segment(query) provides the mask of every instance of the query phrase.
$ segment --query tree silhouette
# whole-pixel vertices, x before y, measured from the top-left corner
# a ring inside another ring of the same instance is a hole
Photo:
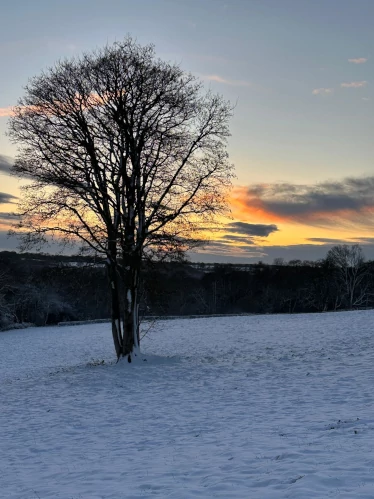
[[[199,227],[226,211],[226,191],[230,187],[233,171],[227,155],[228,122],[233,108],[218,95],[204,91],[201,83],[178,66],[157,59],[153,46],[141,46],[128,37],[123,41],[71,60],[64,60],[30,81],[10,120],[9,136],[20,147],[13,171],[20,176],[26,176],[33,181],[25,189],[20,208],[23,246],[44,243],[48,234],[57,235],[65,241],[82,241],[85,247],[106,257],[111,293],[113,339],[117,356],[131,356],[139,346],[138,291],[142,260],[146,256],[155,258],[181,254],[199,240]]]

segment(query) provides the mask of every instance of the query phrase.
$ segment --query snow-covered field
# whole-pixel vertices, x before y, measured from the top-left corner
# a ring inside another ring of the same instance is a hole
[[[0,333],[0,497],[6,499],[52,499],[189,498],[296,499],[331,498],[374,498],[374,312],[367,311],[318,315],[264,316],[183,320],[158,322],[143,342],[143,350],[148,360],[132,364],[125,362],[114,364],[110,330],[106,323],[73,327],[32,329]],[[103,359],[104,365],[93,365]]]

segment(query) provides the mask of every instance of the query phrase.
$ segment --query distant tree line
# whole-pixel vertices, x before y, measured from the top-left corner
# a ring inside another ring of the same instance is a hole
[[[140,289],[140,315],[154,316],[253,313],[288,313],[317,312],[374,307],[374,261],[365,261],[361,247],[341,245],[332,248],[323,260],[315,261],[285,260],[277,259],[271,264],[192,264],[187,262],[147,263]],[[40,326],[57,323],[61,321],[101,319],[110,317],[110,295],[103,261],[85,257],[70,257],[8,252],[0,252],[0,330],[28,323]]]

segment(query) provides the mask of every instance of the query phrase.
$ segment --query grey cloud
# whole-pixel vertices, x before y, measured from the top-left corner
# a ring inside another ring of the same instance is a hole
[[[221,231],[226,233],[217,240],[210,241],[207,247],[210,252],[226,254],[230,252],[242,252],[253,251],[254,247],[258,246],[258,238],[268,237],[272,233],[278,231],[277,225],[253,224],[242,222],[232,222],[222,227]]]
[[[346,239],[326,238],[317,238],[319,237],[312,238],[308,238],[307,241],[323,243],[321,244],[330,244],[334,245],[343,244],[360,244],[364,246],[365,245],[370,243],[374,243],[374,237],[360,236],[356,236],[358,237],[350,237]]]
[[[356,243],[358,242],[359,243],[363,244],[370,243],[374,243],[374,237],[367,237],[366,236],[362,237],[352,238],[352,241]]]
[[[5,220],[14,221],[19,219],[19,215],[13,213],[7,212],[0,212],[0,218],[1,220]]]
[[[204,244],[201,250],[200,249],[201,254],[206,253],[210,253],[218,255],[227,256],[231,254],[244,254],[250,252],[257,251],[257,247],[253,241],[244,241],[244,243],[239,246],[235,246],[226,240],[214,240]],[[234,244],[237,241],[233,241]]]
[[[18,199],[17,197],[8,193],[0,192],[0,204],[13,203],[14,203],[15,200]]]
[[[278,231],[277,226],[273,224],[269,225],[263,224],[252,224],[244,222],[232,222],[223,226],[219,230],[220,233],[224,232],[225,234],[219,236],[219,239],[212,240],[208,242],[202,241],[203,245],[205,251],[211,252],[217,255],[227,255],[231,253],[240,253],[253,252],[256,248],[261,240],[267,237],[272,233]]]
[[[343,239],[325,238],[320,238],[316,237],[314,238],[308,238],[307,240],[311,242],[317,242],[325,244],[331,244],[335,245],[342,244],[348,244],[352,241],[348,241]]]
[[[366,208],[374,207],[374,177],[348,178],[335,182],[325,182],[314,185],[301,185],[286,183],[250,186],[247,190],[247,206],[260,206],[265,211],[292,219],[300,220],[306,217],[318,218],[319,214],[323,218],[328,214],[334,214],[344,210],[357,213]]]
[[[224,241],[209,241],[205,248],[209,251],[223,253],[228,254],[226,253],[232,252],[233,248],[232,245],[228,244],[228,242]]]
[[[20,220],[20,219],[19,215],[13,213],[5,212],[0,212],[0,224],[10,227],[13,223]]]
[[[272,233],[278,231],[277,226],[273,224],[269,225],[261,224],[252,224],[244,222],[233,222],[226,225],[224,229],[227,232],[237,233],[252,236],[267,237]]]
[[[10,158],[6,156],[0,154],[0,173],[9,173],[11,168],[13,164],[13,160]]]
[[[227,234],[223,236],[222,235],[222,239],[227,240],[227,242],[232,241],[232,242],[248,244],[251,243],[251,244],[255,244],[253,238],[249,236],[244,236]]]

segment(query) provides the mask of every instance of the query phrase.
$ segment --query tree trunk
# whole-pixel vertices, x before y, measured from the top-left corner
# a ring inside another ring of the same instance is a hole
[[[124,288],[125,296],[124,319],[123,317],[124,326],[122,352],[122,356],[128,356],[129,363],[131,360],[131,356],[134,352],[135,356],[139,349],[140,344],[139,329],[139,316],[138,291],[140,268],[140,259],[133,257],[130,259],[131,263],[127,268],[124,278],[125,287]]]
[[[107,267],[110,287],[111,295],[111,313],[112,333],[114,345],[117,357],[118,360],[122,353],[122,344],[121,319],[121,310],[120,295],[117,272],[115,262],[112,258],[108,257],[107,263]]]

